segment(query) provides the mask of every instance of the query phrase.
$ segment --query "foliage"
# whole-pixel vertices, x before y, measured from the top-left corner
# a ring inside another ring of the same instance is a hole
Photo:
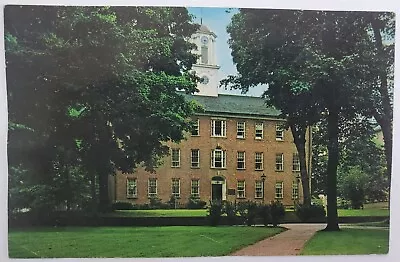
[[[347,173],[339,173],[340,181],[338,185],[340,194],[351,201],[351,205],[353,209],[360,209],[365,201],[365,198],[368,178],[366,174],[358,166],[349,168]]]
[[[282,220],[285,214],[285,209],[282,203],[278,201],[272,201],[270,205],[271,222],[275,228]]]
[[[236,224],[237,218],[237,206],[236,202],[232,203],[228,201],[224,201],[223,204],[223,213],[226,214],[228,222],[229,225],[233,225]]]
[[[112,204],[112,210],[131,210],[135,207],[134,206],[133,204],[129,202],[117,201]]]
[[[158,164],[159,158],[168,152],[165,141],[179,142],[183,137],[183,132],[191,130],[190,116],[199,108],[196,104],[186,101],[177,88],[187,93],[195,91],[197,78],[191,72],[191,66],[197,58],[190,52],[195,46],[187,41],[197,28],[185,8],[159,7],[80,7],[48,6],[6,6],[5,11],[5,45],[8,100],[10,126],[8,152],[9,166],[26,170],[21,179],[26,184],[47,189],[43,193],[51,200],[55,195],[53,206],[66,200],[72,206],[73,187],[65,187],[71,175],[68,170],[79,168],[80,184],[90,187],[91,200],[101,208],[108,208],[108,176],[118,169],[124,172],[132,172],[138,163],[143,163],[150,170]],[[59,191],[64,189],[64,194],[52,194],[52,190]],[[86,194],[85,188],[78,196]],[[57,175],[60,181],[52,181]],[[32,207],[31,203],[26,203],[27,207]],[[17,197],[14,191],[11,197]]]
[[[327,124],[327,142],[328,159],[326,176],[328,200],[328,220],[327,230],[339,230],[336,201],[337,193],[337,169],[340,155],[339,138],[343,123],[361,118],[365,120],[371,117],[369,109],[373,108],[368,101],[374,100],[377,88],[371,88],[370,76],[382,80],[387,78],[380,73],[384,63],[386,68],[393,64],[393,52],[379,52],[380,47],[375,47],[371,35],[373,30],[375,35],[374,22],[382,26],[377,31],[386,29],[393,33],[392,27],[385,28],[385,22],[394,21],[392,13],[311,11],[291,10],[241,9],[239,13],[234,15],[228,29],[230,36],[229,44],[232,50],[232,55],[238,71],[238,76],[229,76],[223,84],[233,84],[233,88],[240,88],[245,91],[250,87],[260,84],[268,84],[268,89],[264,95],[270,103],[282,111],[284,116],[288,116],[288,121],[297,124],[291,131],[301,131],[306,126],[320,120]],[[304,145],[304,135],[294,135],[296,145]],[[307,176],[302,173],[303,190]],[[298,147],[299,154],[303,154],[304,148]],[[390,107],[386,100],[383,107]],[[373,63],[376,59],[380,63]]]
[[[205,207],[206,203],[206,202],[201,200],[198,198],[197,198],[190,196],[188,202],[186,206],[189,209],[203,209]]]
[[[295,211],[297,216],[299,217],[302,222],[306,222],[311,220],[314,219],[325,218],[326,213],[323,205],[306,205],[298,204],[300,205],[296,205]]]
[[[149,209],[167,209],[171,208],[171,204],[170,202],[164,203],[160,199],[156,197],[153,197],[149,199],[149,205],[148,203]]]
[[[210,204],[207,211],[208,211],[207,217],[211,226],[216,226],[220,223],[221,217],[223,213],[223,207],[221,202],[217,201],[216,202],[210,201]]]
[[[255,224],[255,220],[257,216],[257,204],[254,202],[250,201],[246,201],[244,202],[240,202],[237,204],[237,208],[238,212],[243,219],[244,219],[244,223],[249,226],[253,225]]]
[[[271,206],[264,204],[258,206],[258,213],[261,218],[264,225],[267,226],[271,223]]]

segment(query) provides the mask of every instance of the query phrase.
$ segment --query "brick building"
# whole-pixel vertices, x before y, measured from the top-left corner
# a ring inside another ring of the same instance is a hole
[[[186,135],[187,139],[182,141],[178,144],[169,143],[170,149],[170,155],[165,157],[161,166],[152,174],[140,168],[134,174],[117,174],[111,183],[112,197],[115,201],[127,201],[138,204],[148,203],[150,198],[157,197],[166,202],[174,195],[180,203],[186,203],[191,195],[207,202],[211,200],[246,201],[265,201],[278,200],[287,205],[293,205],[294,201],[302,197],[301,184],[298,179],[300,167],[297,152],[290,131],[282,129],[283,119],[279,119],[279,111],[265,106],[263,98],[218,94],[218,68],[215,53],[216,35],[209,30],[206,26],[202,25],[197,33],[192,37],[192,41],[197,44],[200,57],[194,68],[202,80],[198,87],[199,92],[191,96],[187,94],[187,99],[196,101],[204,106],[204,112],[192,117],[198,123],[192,133]],[[310,146],[306,145],[307,153]]]

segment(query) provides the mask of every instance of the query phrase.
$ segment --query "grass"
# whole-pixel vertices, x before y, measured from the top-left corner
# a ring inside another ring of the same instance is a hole
[[[198,216],[203,217],[207,215],[207,210],[205,209],[198,209],[193,210],[189,209],[170,209],[172,210],[164,209],[166,210],[161,209],[159,210],[117,210],[112,213],[109,213],[108,216],[129,217],[200,217]]]
[[[363,229],[345,228],[338,232],[328,232],[320,231],[310,240],[306,244],[301,254],[304,255],[346,255],[369,254],[387,254],[389,247],[389,230],[381,229]]]
[[[97,257],[181,257],[204,256],[220,256],[227,255],[245,246],[281,232],[283,228],[251,227],[243,227],[239,226],[229,227],[217,227],[178,226],[174,227],[76,227],[54,228],[38,228],[23,230],[11,230],[8,235],[9,243],[9,258],[59,258],[80,257],[84,258]]]
[[[369,209],[363,208],[365,209],[338,209],[338,215],[339,217],[358,216],[389,216],[389,212],[390,213],[388,209]]]

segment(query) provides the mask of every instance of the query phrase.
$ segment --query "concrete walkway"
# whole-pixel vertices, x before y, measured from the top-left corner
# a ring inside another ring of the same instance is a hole
[[[254,244],[246,247],[229,255],[231,256],[285,256],[296,255],[300,254],[301,250],[303,249],[304,245],[317,231],[325,228],[327,224],[282,224],[281,226],[289,229],[284,232],[269,238],[265,239]]]

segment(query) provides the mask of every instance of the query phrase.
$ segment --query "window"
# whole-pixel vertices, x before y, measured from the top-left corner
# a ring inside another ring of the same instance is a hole
[[[237,152],[237,169],[245,169],[245,153],[246,152],[241,151]]]
[[[300,164],[299,155],[297,153],[293,153],[293,171],[296,172],[300,171]]]
[[[194,168],[199,168],[199,149],[192,149],[191,152],[191,167]]]
[[[263,170],[263,152],[256,152],[255,155],[255,170]]]
[[[282,199],[283,197],[283,182],[276,182],[275,189],[275,198],[278,199]]]
[[[237,198],[245,198],[245,181],[237,181]]]
[[[245,138],[245,122],[243,121],[241,122],[237,122],[237,138]]]
[[[137,180],[136,178],[132,179],[131,178],[127,179],[127,198],[136,198],[137,196]]]
[[[224,151],[220,149],[214,149],[216,150],[212,150],[211,157],[211,167],[214,168],[225,168],[226,166],[226,151]]]
[[[198,119],[194,122],[193,127],[191,134],[193,136],[199,136],[199,119]]]
[[[299,197],[299,183],[297,181],[293,181],[292,186],[292,199],[298,199]]]
[[[176,198],[180,198],[180,179],[174,178],[172,180],[172,195]]]
[[[256,123],[255,126],[255,139],[263,139],[263,123]]]
[[[276,126],[276,140],[281,141],[284,139],[284,128],[283,124],[281,124],[277,123]]]
[[[157,179],[153,178],[150,178],[148,181],[148,197],[151,198],[157,197]]]
[[[211,120],[211,130],[212,134],[210,134],[214,137],[225,137],[226,135],[226,121],[224,120]]]
[[[208,64],[208,47],[206,46],[202,46],[201,49],[201,63],[204,64]]]
[[[171,152],[171,166],[174,167],[180,167],[180,149],[172,149]]]
[[[263,185],[262,181],[256,181],[255,184],[255,198],[263,198]]]
[[[283,154],[281,153],[277,154],[276,155],[276,171],[282,171],[284,170],[283,166],[284,168],[283,163]]]
[[[196,180],[192,180],[191,183],[191,196],[195,198],[199,198],[200,196],[199,185],[199,181],[197,178]]]

